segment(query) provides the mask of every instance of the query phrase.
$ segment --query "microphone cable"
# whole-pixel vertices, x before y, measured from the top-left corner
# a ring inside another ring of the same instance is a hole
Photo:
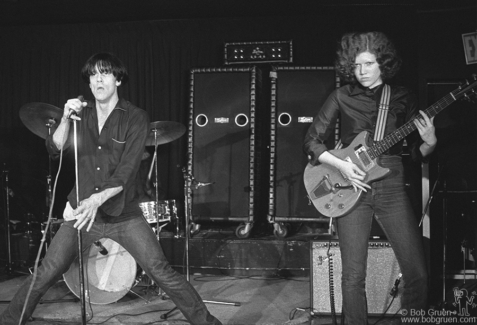
[[[389,294],[393,297],[387,307],[381,315],[381,317],[374,323],[372,324],[374,325],[378,324],[381,320],[383,320],[388,310],[389,310],[393,303],[398,293],[398,287],[400,283],[402,275],[403,274],[399,273],[398,277],[397,277],[393,286]],[[399,311],[399,310],[391,317],[393,318]]]

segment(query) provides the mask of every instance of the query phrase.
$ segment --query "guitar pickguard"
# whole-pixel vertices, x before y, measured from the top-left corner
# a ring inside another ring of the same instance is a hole
[[[362,145],[360,145],[356,148],[355,148],[354,152],[358,160],[359,160],[364,171],[368,171],[374,167],[375,163],[371,158],[368,153],[366,147]]]
[[[329,194],[334,191],[333,185],[330,180],[328,175],[324,175],[322,179],[313,190],[310,191],[309,195],[310,199],[314,200]]]

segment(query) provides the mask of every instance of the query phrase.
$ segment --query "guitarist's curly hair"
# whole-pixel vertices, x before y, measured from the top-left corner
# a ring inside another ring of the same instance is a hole
[[[342,37],[339,43],[335,65],[336,70],[341,79],[347,82],[354,83],[356,82],[354,71],[355,71],[355,58],[363,52],[369,52],[375,55],[381,71],[381,77],[383,81],[392,78],[399,70],[402,62],[398,55],[394,45],[384,33],[380,32],[371,32],[359,33],[355,32],[346,34]]]

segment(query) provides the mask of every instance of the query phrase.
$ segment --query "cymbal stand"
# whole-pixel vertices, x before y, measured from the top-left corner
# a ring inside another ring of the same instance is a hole
[[[9,201],[10,191],[8,183],[9,182],[8,175],[8,171],[6,167],[6,163],[4,163],[4,167],[2,171],[2,173],[4,176],[4,188],[6,192],[6,203],[5,209],[6,221],[6,227],[7,236],[6,234],[7,242],[7,246],[8,260],[6,268],[7,274],[9,274],[10,275],[13,271],[12,267],[11,244],[11,240],[10,217],[10,212]]]
[[[155,171],[155,187],[154,185],[155,191],[155,214],[157,226],[156,233],[157,239],[159,242],[159,234],[162,229],[159,224],[159,202],[158,195],[159,197],[158,190],[158,171],[157,154],[157,150],[158,146],[157,137],[158,130],[159,129],[155,128],[151,130],[154,134],[154,155],[153,160]]]
[[[190,281],[190,275],[189,252],[189,241],[190,235],[189,222],[191,218],[191,209],[189,203],[189,196],[192,191],[192,185],[194,184],[195,189],[209,185],[214,183],[204,183],[196,181],[194,177],[189,173],[187,171],[185,167],[183,167],[182,170],[184,177],[184,199],[185,221],[185,248],[186,270],[186,278],[189,283]],[[203,300],[204,303],[208,303],[226,305],[240,306],[241,304],[237,302],[223,302],[219,301]],[[166,313],[160,316],[161,319],[167,319],[168,315],[178,308],[177,306],[172,309]]]
[[[156,237],[159,242],[160,238],[159,234],[161,231],[163,226],[159,226],[159,204],[158,195],[159,197],[158,190],[158,173],[157,154],[158,140],[157,138],[159,129],[154,128],[150,130],[154,133],[154,153],[152,162],[150,170],[148,174],[148,180],[149,182],[152,172],[152,168],[154,168],[155,174],[155,186],[154,184],[155,190],[155,208],[153,209],[157,226],[155,231]],[[152,287],[157,289],[157,295],[162,297],[162,299],[166,299],[165,293],[162,290],[152,279],[149,279],[150,283],[147,287],[146,291]]]

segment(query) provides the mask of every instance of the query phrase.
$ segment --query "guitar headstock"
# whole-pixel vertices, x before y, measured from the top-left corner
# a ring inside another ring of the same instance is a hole
[[[452,94],[456,100],[458,99],[462,99],[471,102],[475,102],[475,98],[477,93],[476,88],[477,90],[477,74],[473,74],[471,80],[467,80],[455,90]]]

